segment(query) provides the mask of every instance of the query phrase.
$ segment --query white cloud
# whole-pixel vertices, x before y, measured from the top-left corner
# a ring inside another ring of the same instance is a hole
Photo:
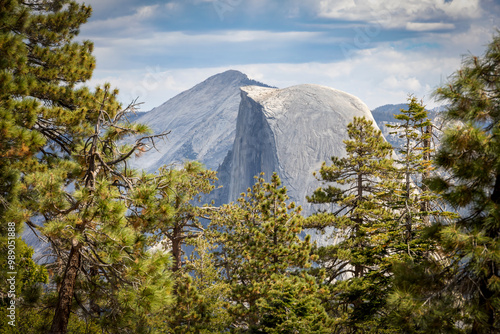
[[[381,82],[381,86],[388,90],[398,90],[402,88],[407,88],[408,92],[418,92],[422,90],[422,86],[417,78],[413,77],[400,76],[398,77],[394,74],[385,79]]]
[[[461,55],[469,52],[478,56],[482,54],[486,45],[490,42],[495,30],[495,26],[483,26],[472,23],[468,30],[459,33],[455,32],[439,33],[430,33],[426,36],[426,40],[432,41],[432,42],[441,46],[443,54],[450,54]]]
[[[164,6],[168,12],[173,12],[179,10],[181,6],[177,3],[173,2],[170,2],[164,5]]]
[[[317,0],[316,5],[319,16],[329,18],[357,21],[366,21],[379,24],[387,28],[407,28],[407,22],[427,22],[430,24],[439,24],[443,20],[472,19],[480,17],[481,13],[480,0],[456,0],[449,2],[442,0],[409,0],[405,1],[393,0]],[[442,29],[442,25],[437,25],[437,29]],[[426,28],[431,28],[429,24]]]
[[[442,9],[447,15],[451,17],[456,19],[467,18],[477,18],[481,15],[482,11],[480,5],[480,0],[455,0],[448,2],[438,1],[438,8]]]
[[[446,30],[450,30],[455,28],[455,25],[451,23],[441,23],[443,22],[430,23],[424,22],[426,23],[420,22],[408,22],[406,25],[406,29],[410,31],[425,31]]]
[[[143,6],[138,8],[135,15],[133,15],[131,19],[134,19],[134,16],[141,20],[149,19],[150,18],[154,16],[157,11],[159,7],[159,5],[152,5],[150,6]]]
[[[302,0],[301,7],[315,8],[321,16],[354,21],[345,23],[348,29],[352,24],[354,30],[363,28],[364,35],[371,41],[385,27],[396,27],[422,32],[418,38],[404,39],[390,43],[358,41],[358,33],[350,43],[352,55],[347,59],[325,63],[307,62],[298,64],[280,63],[254,64],[251,57],[228,57],[227,65],[218,67],[202,67],[207,65],[200,62],[199,68],[180,68],[167,71],[169,57],[187,56],[208,48],[212,50],[252,50],[252,47],[285,53],[304,42],[313,42],[317,45],[331,45],[333,50],[344,42],[347,35],[332,36],[330,27],[319,24],[309,29],[324,28],[324,32],[318,31],[222,30],[206,32],[160,31],[147,26],[150,19],[166,8],[173,13],[182,6],[179,1],[159,6],[137,6],[135,12],[127,16],[91,22],[83,27],[84,36],[94,41],[98,68],[90,85],[107,81],[120,88],[122,101],[126,104],[136,97],[145,102],[143,109],[148,110],[213,75],[231,68],[239,70],[258,80],[274,86],[283,87],[304,83],[316,83],[340,89],[358,96],[371,108],[384,104],[404,102],[408,93],[413,93],[418,97],[429,97],[431,91],[460,66],[460,56],[470,50],[474,54],[481,54],[492,35],[492,24],[473,19],[482,13],[478,0],[455,0],[446,3],[442,0],[409,0],[403,3],[395,0]],[[449,20],[468,18],[469,30],[458,32],[454,28],[460,24]],[[255,0],[252,5],[259,8],[265,5],[263,1]],[[113,30],[113,37],[107,37],[101,33]],[[376,23],[370,27],[360,22],[364,20]],[[149,68],[145,62],[163,67]],[[240,6],[251,7],[249,2],[243,2]],[[247,65],[234,65],[230,62]]]
[[[442,84],[442,80],[455,71],[460,63],[460,56],[452,57],[433,56],[425,53],[400,52],[386,47],[374,49],[369,53],[361,53],[351,60],[325,64],[319,63],[250,65],[241,68],[247,73],[266,83],[280,87],[304,83],[312,83],[324,85],[339,89],[360,97],[371,109],[384,104],[405,102],[408,94],[412,93],[421,98],[425,98],[428,106],[434,106],[435,102],[429,99],[433,89]]]

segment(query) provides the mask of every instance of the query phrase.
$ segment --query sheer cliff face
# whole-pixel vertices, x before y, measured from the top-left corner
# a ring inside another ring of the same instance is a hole
[[[230,201],[234,201],[240,194],[255,183],[254,177],[263,172],[267,175],[272,175],[273,171],[278,171],[277,150],[273,132],[263,110],[263,106],[254,100],[249,98],[247,93],[243,89],[242,97],[239,108],[238,119],[236,126],[236,135],[231,156],[231,161],[230,176],[222,187],[228,187],[229,197]]]
[[[233,201],[243,192],[254,183],[253,177],[262,171],[269,177],[275,170],[279,174],[292,200],[303,206],[305,214],[311,213],[311,208],[304,198],[309,195],[320,185],[313,175],[313,171],[318,171],[323,161],[329,161],[331,156],[345,157],[345,147],[343,140],[347,139],[347,124],[351,122],[354,116],[363,117],[373,120],[370,110],[361,100],[349,94],[331,88],[315,85],[300,85],[284,89],[249,86],[241,88],[241,100],[237,120],[235,140],[232,151],[220,169],[221,179],[229,189],[217,202],[221,203]]]

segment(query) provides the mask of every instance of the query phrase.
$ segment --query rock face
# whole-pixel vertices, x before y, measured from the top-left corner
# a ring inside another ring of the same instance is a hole
[[[132,167],[144,169],[153,172],[164,164],[181,163],[187,160],[198,160],[205,164],[207,168],[217,169],[233,145],[236,127],[236,120],[240,98],[240,87],[248,85],[268,86],[248,78],[245,74],[234,70],[230,70],[211,77],[201,83],[169,100],[138,118],[136,122],[146,124],[157,134],[167,131],[171,131],[166,142],[159,142],[157,146],[158,150],[151,150],[142,156],[131,161]]]
[[[262,172],[268,176],[277,171],[288,190],[288,194],[292,200],[303,206],[305,214],[311,213],[312,209],[306,201],[306,195],[310,195],[320,184],[313,175],[313,172],[318,171],[323,161],[329,161],[331,156],[342,157],[346,155],[343,140],[347,139],[347,124],[351,122],[354,116],[363,117],[374,120],[368,107],[357,97],[331,88],[317,85],[300,85],[283,89],[249,86],[241,88],[241,99],[236,126],[236,134],[233,147],[219,169],[219,178],[224,187],[215,194],[215,199],[218,204],[234,201],[239,195],[254,184],[254,176]]]

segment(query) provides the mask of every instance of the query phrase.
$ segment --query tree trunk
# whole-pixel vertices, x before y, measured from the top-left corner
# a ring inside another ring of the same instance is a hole
[[[430,163],[431,159],[431,150],[432,130],[432,126],[430,125],[425,128],[425,133],[428,138],[425,138],[423,142],[423,159],[426,164]],[[422,176],[422,191],[425,192],[429,191],[429,187],[423,182],[430,177],[430,171],[427,165]],[[421,211],[426,212],[430,211],[430,200],[426,200],[421,203]],[[423,218],[423,222],[425,226],[430,226],[430,219],[427,213]]]
[[[492,276],[492,273],[485,277],[481,277],[479,281],[479,300],[478,307],[483,311],[486,316],[486,324],[484,325],[479,322],[476,317],[474,320],[472,329],[471,333],[476,334],[483,334],[495,333],[494,324],[495,320],[494,315],[494,307],[492,304],[493,293],[488,287],[488,281]],[[488,261],[488,264],[491,264],[491,261]]]
[[[357,180],[357,202],[361,202],[363,195],[363,176],[361,172],[362,165],[361,164],[358,166],[360,170],[358,171]],[[355,232],[355,236],[356,238],[360,238],[360,233],[359,231],[363,223],[363,219],[357,214],[355,219],[355,223],[356,225],[354,230]],[[364,269],[362,265],[355,265],[354,268],[354,277],[362,277]],[[357,247],[363,247],[362,243]],[[355,204],[358,205],[358,203]]]
[[[406,206],[407,210],[406,215],[406,242],[408,251],[408,255],[411,256],[410,243],[412,239],[412,227],[413,221],[412,217],[413,211],[413,203],[410,204],[411,200],[411,186],[412,186],[411,182],[410,159],[410,151],[411,143],[410,138],[407,134],[406,138],[407,142],[406,143],[406,168],[405,172],[406,176],[405,184],[406,190]]]
[[[173,273],[181,269],[182,263],[182,258],[181,260],[182,252],[182,237],[181,230],[180,228],[176,226],[173,230],[173,236],[171,241],[172,243],[172,253],[174,261],[172,269]]]
[[[58,302],[52,324],[49,334],[63,334],[67,332],[67,327],[71,310],[71,307],[75,284],[77,275],[80,268],[81,256],[79,251],[81,246],[77,244],[72,246],[61,285],[59,291],[59,295]]]

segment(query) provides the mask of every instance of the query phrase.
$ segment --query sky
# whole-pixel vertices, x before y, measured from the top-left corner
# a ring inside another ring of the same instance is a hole
[[[251,78],[279,88],[308,83],[327,86],[345,91],[358,97],[372,109],[382,105],[405,102],[409,94],[413,94],[431,108],[441,104],[432,99],[432,91],[444,83],[460,67],[463,57],[469,55],[482,55],[500,23],[500,0],[238,0],[78,0],[92,6],[93,14],[89,21],[81,27],[79,39],[93,41],[97,65],[89,86],[94,86],[108,82],[120,90],[120,99],[125,105],[137,98],[142,103],[140,111],[148,111],[211,76],[229,69],[239,70]]]

